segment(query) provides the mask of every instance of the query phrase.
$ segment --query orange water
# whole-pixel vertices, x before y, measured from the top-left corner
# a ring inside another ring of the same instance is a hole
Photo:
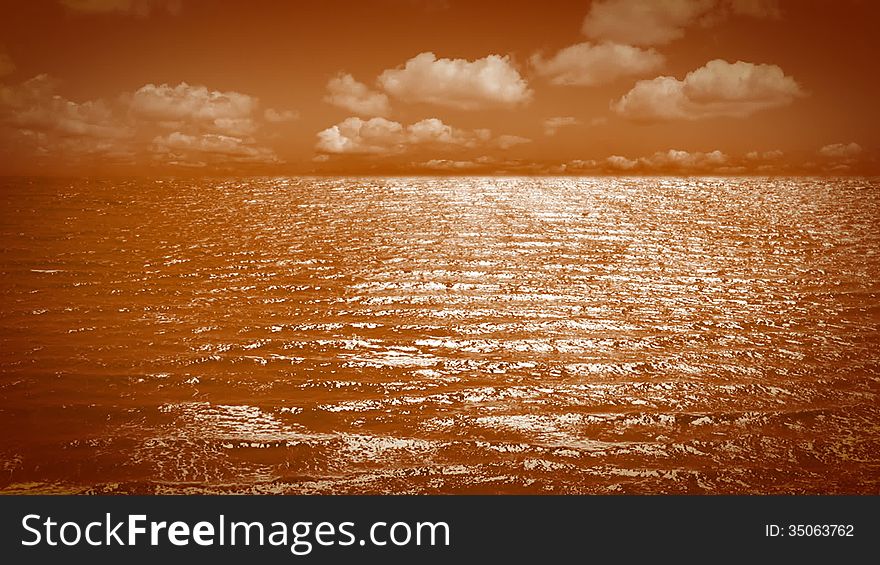
[[[0,490],[7,492],[318,492],[711,493],[880,492],[880,182],[865,179],[269,178],[212,180],[0,180],[0,340]]]

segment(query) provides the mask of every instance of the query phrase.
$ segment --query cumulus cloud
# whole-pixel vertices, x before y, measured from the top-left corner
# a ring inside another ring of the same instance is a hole
[[[634,45],[656,45],[668,43],[683,36],[686,28],[695,25],[710,25],[723,21],[729,14],[762,18],[778,17],[780,13],[777,0],[594,0],[582,26],[583,34],[592,39]]]
[[[280,123],[293,121],[299,119],[299,113],[291,110],[278,110],[271,108],[267,108],[264,113],[264,117],[267,122],[274,123]]]
[[[59,3],[71,11],[92,14],[112,14],[131,15],[141,17],[145,17],[154,12],[166,12],[170,14],[179,14],[182,4],[182,0],[59,0]]]
[[[859,144],[852,142],[847,144],[841,143],[837,143],[826,145],[819,149],[818,153],[823,157],[831,159],[844,160],[848,160],[856,158],[863,152],[863,148]]]
[[[507,56],[492,55],[472,61],[461,59],[437,59],[434,53],[424,52],[408,60],[403,67],[384,71],[378,78],[378,82],[387,93],[405,102],[433,104],[467,110],[473,110],[491,106],[513,106],[528,102],[533,94],[525,81]]]
[[[618,155],[613,155],[606,158],[607,164],[613,169],[626,171],[634,169],[638,165],[638,161],[633,159]]]
[[[706,153],[702,152],[690,152],[682,150],[671,149],[664,152],[657,152],[651,156],[638,160],[643,164],[650,168],[657,169],[706,169],[719,166],[725,164],[728,160],[728,156],[718,150]]]
[[[785,74],[778,65],[756,64],[739,61],[732,63],[721,60],[712,60],[702,67],[687,74],[683,80],[665,76],[639,81],[628,93],[612,104],[612,109],[620,115],[634,120],[649,121],[684,119],[690,120],[715,117],[744,117],[763,109],[787,105],[804,94],[795,80]]]
[[[504,149],[532,141],[524,137],[509,135],[503,135],[493,138],[490,130],[484,129],[467,130],[452,127],[436,118],[429,118],[406,126],[401,123],[378,117],[367,120],[356,117],[351,117],[318,133],[316,148],[319,152],[329,154],[365,154],[382,155],[399,154],[417,147],[440,149],[491,147],[498,147]]]
[[[538,75],[549,78],[551,83],[557,85],[591,86],[609,83],[624,77],[645,75],[656,71],[664,65],[665,57],[653,49],[646,49],[609,42],[597,44],[585,42],[564,48],[547,60],[538,53],[531,58],[531,63]]]
[[[388,96],[384,93],[373,91],[366,85],[354,79],[352,75],[345,73],[340,73],[329,81],[327,85],[328,94],[324,97],[324,101],[348,110],[359,116],[366,117],[387,117],[391,111]]]
[[[404,146],[405,136],[404,128],[400,123],[377,117],[366,121],[356,117],[351,117],[338,124],[319,132],[316,149],[321,152],[338,154],[347,153],[363,154],[394,153],[401,152]]]
[[[251,96],[233,91],[225,92],[209,90],[206,86],[191,86],[184,81],[176,86],[147,84],[137,90],[131,97],[130,106],[132,113],[139,117],[155,121],[166,126],[170,129],[178,129],[183,124],[204,128],[210,132],[231,135],[250,135],[256,128],[253,115],[258,106],[258,100]]]
[[[165,136],[158,136],[153,140],[152,151],[171,164],[182,164],[205,163],[205,160],[221,160],[226,162],[245,163],[275,163],[280,161],[271,149],[257,146],[237,137],[215,134],[190,135],[182,132],[173,132]]]
[[[556,134],[559,129],[563,127],[573,126],[581,123],[577,119],[571,116],[559,116],[547,118],[543,122],[544,134],[548,136],[552,136]]]
[[[649,156],[632,159],[618,155],[613,155],[605,159],[605,166],[612,171],[625,171],[651,173],[676,172],[704,172],[721,171],[723,167],[729,163],[729,156],[718,150],[707,152],[692,152],[674,149],[659,151]]]

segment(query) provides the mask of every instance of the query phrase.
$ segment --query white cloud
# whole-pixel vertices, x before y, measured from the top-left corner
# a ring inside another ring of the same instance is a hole
[[[206,86],[191,86],[184,81],[176,86],[147,84],[136,91],[131,97],[130,110],[139,117],[166,124],[170,128],[178,128],[182,123],[206,129],[210,132],[232,135],[246,135],[252,133],[257,128],[252,116],[258,106],[258,100],[251,96],[233,91],[225,92],[209,90]]]
[[[391,112],[389,101],[386,94],[374,91],[364,84],[355,80],[351,74],[341,73],[329,81],[327,85],[328,94],[324,97],[324,101],[348,110],[359,116],[366,117],[387,117]]]
[[[724,20],[728,15],[734,15],[767,18],[779,17],[780,13],[777,0],[596,0],[591,3],[590,9],[582,25],[582,31],[588,38],[632,45],[656,45],[668,43],[683,36],[686,28],[695,25],[712,25]]]
[[[760,110],[787,105],[804,94],[793,78],[784,74],[781,68],[775,65],[741,62],[731,63],[721,60],[712,60],[702,67],[688,73],[683,80],[665,76],[639,81],[631,90],[612,105],[612,109],[620,115],[634,120],[651,121],[681,119],[696,119],[716,117],[744,117]]]
[[[718,150],[706,153],[702,152],[690,152],[682,150],[671,149],[664,152],[657,152],[649,157],[639,159],[640,163],[651,169],[707,169],[720,166],[724,164],[728,161],[728,156]]]
[[[132,163],[152,158],[168,163],[216,165],[226,163],[274,163],[280,161],[271,149],[260,146],[252,134],[257,130],[256,99],[242,94],[211,91],[204,87],[192,87],[184,83],[176,87],[147,85],[135,92],[119,96],[109,103],[102,100],[72,101],[59,94],[57,81],[46,75],[39,75],[18,85],[0,86],[0,134],[18,144],[24,151],[39,155],[54,155],[72,163],[86,157]],[[266,115],[268,119],[289,119],[292,113],[275,111]],[[169,128],[176,130],[165,135],[159,133]]]
[[[571,116],[559,116],[547,118],[543,122],[544,134],[548,136],[552,136],[556,134],[559,129],[563,127],[573,126],[579,124],[579,120]]]
[[[583,23],[582,30],[585,35],[594,39],[612,41],[633,45],[651,45],[667,43],[682,36],[686,27],[713,8],[715,0],[596,0],[591,4],[589,12]]]
[[[39,75],[18,85],[0,85],[0,138],[16,150],[38,156],[50,155],[73,162],[86,158],[99,158],[106,163],[130,162],[133,155],[132,143],[133,129],[118,119],[111,105],[102,100],[91,100],[80,102],[69,100],[58,93],[58,82],[46,75]]]
[[[531,139],[525,137],[513,135],[500,135],[492,142],[499,148],[506,150],[518,145],[531,143]]]
[[[647,157],[633,159],[617,155],[610,156],[605,161],[605,165],[612,170],[650,173],[677,172],[720,172],[729,162],[729,156],[718,150],[707,152],[692,152],[681,150],[672,149],[665,151],[659,151]]]
[[[132,15],[140,17],[149,16],[153,11],[160,12],[164,11],[170,14],[178,14],[182,6],[182,0],[59,0],[59,3],[71,11],[92,14],[111,14]]]
[[[442,171],[459,171],[476,169],[484,166],[483,163],[467,160],[457,160],[434,159],[418,164],[423,168]]]
[[[292,110],[278,110],[271,108],[269,108],[264,111],[264,118],[267,122],[274,123],[280,123],[293,121],[299,119],[299,113]]]
[[[722,3],[722,7],[726,6],[732,14],[759,18],[775,19],[781,17],[782,13],[778,0],[728,0]]]
[[[182,132],[173,132],[164,136],[157,136],[153,141],[152,149],[156,154],[172,164],[190,163],[203,163],[205,159],[214,160],[231,161],[237,163],[278,163],[279,159],[271,149],[257,146],[237,137],[215,134],[190,135]]]
[[[842,159],[844,160],[853,159],[858,156],[863,152],[863,148],[859,144],[852,142],[847,144],[841,143],[836,143],[823,146],[818,152],[821,156],[832,159]]]
[[[503,135],[493,138],[491,132],[486,129],[466,130],[452,127],[436,118],[430,118],[405,126],[397,122],[378,117],[366,120],[356,117],[351,117],[318,133],[316,148],[319,152],[333,154],[364,154],[385,155],[398,154],[417,147],[429,147],[435,149],[494,147],[505,149],[532,141],[524,137],[509,135]]]
[[[606,159],[606,163],[613,169],[628,171],[634,169],[638,165],[638,161],[617,155],[612,155]]]
[[[10,86],[0,86],[0,115],[6,123],[16,128],[65,137],[121,138],[129,136],[130,131],[115,119],[111,108],[102,100],[87,101],[79,103],[66,99],[57,93],[58,83],[47,75],[41,74],[18,85]]]
[[[344,153],[365,154],[397,153],[403,150],[405,143],[405,133],[403,127],[400,123],[377,117],[366,121],[356,117],[350,117],[340,123],[318,133],[317,150],[327,153],[340,154]]]
[[[614,43],[604,43],[596,44],[585,42],[564,48],[547,60],[537,54],[531,58],[531,63],[539,75],[550,79],[552,84],[559,85],[591,86],[609,83],[624,77],[645,75],[656,71],[664,65],[665,57],[653,49],[645,49]]]
[[[424,52],[408,60],[403,68],[386,70],[378,78],[378,82],[387,93],[405,102],[434,104],[468,110],[473,110],[495,105],[509,107],[528,102],[533,93],[507,56],[492,55],[473,61],[462,59],[437,59],[433,52]]]
[[[751,151],[746,154],[746,159],[750,161],[775,161],[781,159],[785,154],[780,150],[769,150],[763,152],[755,151]]]

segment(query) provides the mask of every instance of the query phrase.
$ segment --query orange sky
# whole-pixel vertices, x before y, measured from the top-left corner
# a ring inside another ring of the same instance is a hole
[[[0,32],[0,174],[447,174],[879,174],[880,80],[876,74],[880,4],[871,1],[663,0],[528,1],[404,0],[294,2],[209,0],[22,0],[5,6]]]

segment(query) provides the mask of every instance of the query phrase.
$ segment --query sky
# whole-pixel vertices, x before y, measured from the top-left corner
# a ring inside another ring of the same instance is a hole
[[[243,1],[221,0],[6,0],[0,30],[0,175],[496,174],[880,175],[880,79],[878,75],[880,4],[872,1],[746,0],[503,0]]]

